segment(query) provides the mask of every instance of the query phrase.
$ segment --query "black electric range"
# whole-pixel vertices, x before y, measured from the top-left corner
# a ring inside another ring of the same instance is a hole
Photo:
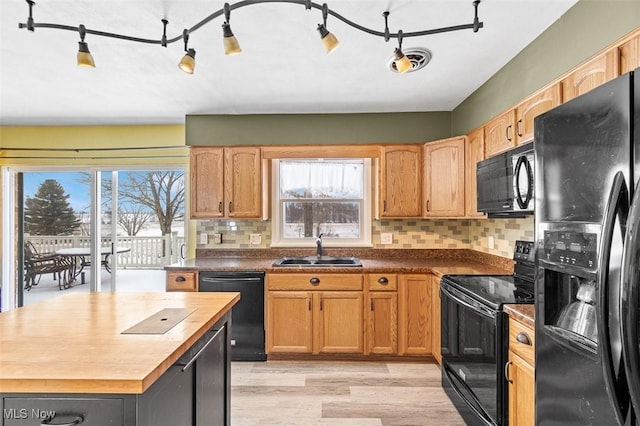
[[[445,275],[441,281],[441,328],[442,384],[445,391],[468,425],[506,425],[508,413],[507,384],[504,372],[508,348],[508,318],[501,308],[505,304],[534,302],[535,251],[533,242],[516,241],[513,258],[515,262],[514,275]]]

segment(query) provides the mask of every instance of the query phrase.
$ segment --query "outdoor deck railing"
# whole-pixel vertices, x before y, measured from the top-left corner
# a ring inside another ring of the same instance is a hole
[[[118,267],[125,268],[158,268],[178,261],[181,247],[184,243],[184,238],[174,233],[159,237],[137,236],[119,236],[117,240],[118,247],[127,247],[130,251],[118,254]],[[49,252],[54,252],[58,249],[90,246],[90,237],[86,236],[35,236],[25,235],[24,240],[32,243],[40,253]],[[108,247],[112,241],[110,237],[103,237],[101,241],[101,246]]]

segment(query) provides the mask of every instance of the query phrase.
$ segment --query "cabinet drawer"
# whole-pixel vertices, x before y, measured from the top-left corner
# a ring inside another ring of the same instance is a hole
[[[74,420],[81,418],[80,425],[85,426],[125,425],[124,416],[124,400],[117,398],[49,398],[27,397],[8,397],[3,399],[3,418],[5,426],[40,426],[42,421],[53,416],[52,424],[73,424]]]
[[[179,271],[174,272],[167,272],[166,289],[168,291],[197,291],[197,272]]]
[[[367,283],[369,291],[397,291],[397,274],[369,274]]]
[[[271,274],[267,275],[267,286],[268,290],[303,290],[307,291],[312,290],[331,290],[335,291],[344,290],[363,290],[363,279],[361,274],[336,274],[320,273],[316,274],[312,273],[296,274],[290,274]]]
[[[511,318],[509,320],[509,349],[521,357],[533,367],[535,363],[535,337],[534,330]]]

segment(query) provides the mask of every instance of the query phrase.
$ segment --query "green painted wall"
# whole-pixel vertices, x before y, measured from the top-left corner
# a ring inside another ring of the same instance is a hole
[[[530,94],[549,83],[601,50],[640,26],[640,0],[581,0],[482,86],[453,111],[452,120],[452,135],[465,134],[505,110],[515,105]]]
[[[449,137],[451,128],[451,112],[420,112],[416,113],[324,114],[275,114],[253,115],[186,115],[186,145],[253,145],[357,144],[380,143],[405,143],[426,142]]]

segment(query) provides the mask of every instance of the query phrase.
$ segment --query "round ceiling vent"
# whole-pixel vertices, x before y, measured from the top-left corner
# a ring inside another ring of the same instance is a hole
[[[419,70],[425,67],[430,61],[432,57],[431,53],[428,49],[424,48],[407,48],[402,51],[410,61],[412,66],[407,72],[414,72]],[[395,63],[395,55],[392,55],[389,59],[388,66],[391,71],[398,73]]]

